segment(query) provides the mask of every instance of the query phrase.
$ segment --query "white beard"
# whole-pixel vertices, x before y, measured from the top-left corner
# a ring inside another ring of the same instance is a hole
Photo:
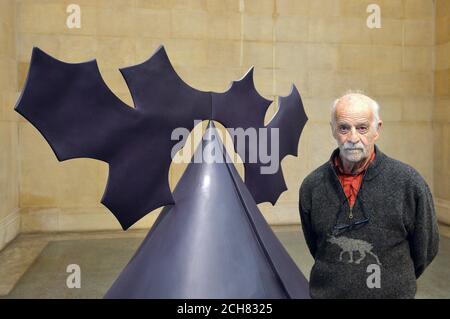
[[[347,142],[339,146],[340,153],[343,158],[349,162],[353,163],[357,163],[367,158],[369,151],[361,142],[354,144]]]

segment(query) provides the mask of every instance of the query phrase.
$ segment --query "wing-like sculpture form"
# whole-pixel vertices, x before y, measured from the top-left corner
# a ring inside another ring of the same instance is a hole
[[[75,158],[85,157],[106,161],[109,165],[109,176],[102,202],[116,217],[125,230],[149,212],[159,207],[174,203],[168,183],[168,172],[171,161],[171,150],[175,142],[170,139],[171,131],[177,127],[192,128],[196,118],[208,118],[210,111],[210,94],[194,90],[182,82],[173,69],[164,50],[160,49],[147,61],[142,64],[121,70],[130,86],[136,108],[128,107],[110,91],[102,78],[95,60],[77,64],[64,63],[51,57],[39,49],[34,48],[30,68],[25,88],[15,109],[36,127],[46,139],[60,161]]]
[[[279,165],[284,157],[289,154],[296,156],[299,139],[307,119],[300,96],[295,86],[293,86],[290,94],[285,97],[280,97],[279,109],[267,126],[263,125],[266,112],[272,101],[266,99],[259,95],[254,85],[253,68],[239,81],[233,82],[229,90],[224,93],[212,93],[213,119],[220,122],[230,131],[234,141],[235,149],[244,163],[245,171],[245,182],[256,203],[270,201],[274,206],[281,193],[287,190],[282,171]],[[277,170],[264,174],[264,168],[269,164],[262,161],[261,149],[265,150],[263,154],[268,155],[276,162]],[[236,135],[236,128],[240,128],[248,133],[248,141],[254,137],[253,143],[244,144],[241,139],[241,144],[247,147],[239,147],[239,140]],[[258,130],[254,135],[250,130],[254,129]],[[277,148],[271,148],[276,144]]]
[[[46,54],[38,48],[34,48],[26,85],[15,109],[32,123],[44,136],[60,161],[75,158],[86,157],[106,161],[109,165],[109,176],[102,202],[116,217],[125,230],[149,212],[159,207],[174,203],[168,182],[168,172],[171,161],[171,150],[178,141],[173,141],[170,136],[173,130],[180,127],[192,130],[195,120],[217,120],[228,128],[264,128],[264,116],[271,102],[258,95],[253,83],[252,68],[242,80],[236,81],[228,91],[223,93],[204,92],[194,89],[181,80],[173,68],[163,47],[160,47],[149,59],[141,64],[121,69],[134,101],[135,109],[126,105],[112,93],[103,80],[95,60],[76,64],[65,63]],[[258,148],[264,143],[270,148],[273,127],[279,130],[279,155],[277,161],[281,161],[287,154],[296,154],[300,134],[307,119],[298,93],[295,86],[289,96],[280,98],[280,109],[268,125],[268,140],[258,140],[257,145],[238,152],[242,158],[248,158],[250,153],[258,152]],[[269,174],[261,174],[261,163],[258,159],[255,163],[245,162],[245,182],[257,203],[268,201],[274,204],[279,196],[286,188],[281,169]]]

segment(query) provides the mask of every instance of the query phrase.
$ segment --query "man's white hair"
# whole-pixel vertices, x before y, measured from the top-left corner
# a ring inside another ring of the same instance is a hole
[[[361,95],[368,99],[369,103],[370,108],[371,107],[374,118],[372,124],[373,128],[377,130],[378,123],[380,119],[379,112],[379,108],[380,110],[379,104],[374,100],[365,94],[363,91],[359,90],[348,90],[345,94],[335,100],[332,105],[331,110],[331,122],[334,129],[336,126],[336,117],[335,115],[336,111],[336,107],[342,98],[347,97],[351,99],[352,99],[352,96],[359,95]]]

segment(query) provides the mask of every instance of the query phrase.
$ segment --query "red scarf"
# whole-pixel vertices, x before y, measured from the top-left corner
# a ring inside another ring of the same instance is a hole
[[[344,191],[344,192],[348,199],[350,207],[352,208],[354,204],[359,190],[362,183],[363,176],[369,165],[375,158],[375,152],[372,152],[370,159],[365,165],[359,174],[355,175],[345,174],[338,154],[334,159],[334,164],[336,168],[337,174]]]

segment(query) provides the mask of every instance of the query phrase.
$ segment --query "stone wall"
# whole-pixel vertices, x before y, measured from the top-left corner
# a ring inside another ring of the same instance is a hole
[[[15,4],[13,0],[0,1],[0,250],[19,233],[20,225],[20,217],[18,207],[19,190],[18,177],[18,116],[13,112],[12,108],[17,97],[17,80],[15,41]]]
[[[434,192],[439,219],[450,226],[450,1],[442,0],[437,0],[436,6],[435,41],[436,41],[435,60],[435,76],[434,80],[435,90],[435,100],[433,116],[434,133],[434,186],[435,184]]]
[[[333,100],[348,89],[361,89],[379,101],[384,124],[378,146],[386,153],[417,168],[431,186],[444,184],[434,168],[443,166],[440,154],[438,165],[433,160],[433,113],[434,93],[433,78],[441,75],[433,70],[434,37],[434,2],[430,0],[200,0],[193,1],[156,0],[47,0],[43,1],[17,0],[17,87],[21,90],[28,69],[32,46],[38,46],[55,57],[70,62],[78,62],[96,58],[105,81],[122,100],[132,106],[131,96],[117,68],[145,61],[160,44],[164,44],[175,69],[188,84],[202,90],[225,91],[232,80],[240,79],[253,64],[256,87],[262,95],[275,100],[267,116],[268,120],[276,111],[276,96],[289,94],[291,82],[299,88],[309,119],[300,142],[298,158],[288,156],[282,164],[289,190],[282,195],[274,208],[269,204],[259,205],[271,224],[298,224],[298,188],[305,176],[328,159],[335,146],[329,126],[329,107]],[[58,163],[47,143],[29,123],[20,118],[19,127],[20,206],[23,232],[42,231],[89,230],[120,228],[118,222],[99,202],[107,179],[107,164],[92,160],[80,159]],[[382,25],[381,29],[369,29],[366,24],[368,5],[375,2],[381,7]],[[81,29],[68,29],[66,25],[67,7],[71,2],[81,6]],[[181,175],[184,165],[172,165],[170,175],[172,188]],[[147,227],[153,222],[156,214],[149,214],[136,227]],[[437,197],[448,198],[448,178],[445,193],[438,189]],[[438,129],[439,134],[446,134],[448,142],[448,130]]]

